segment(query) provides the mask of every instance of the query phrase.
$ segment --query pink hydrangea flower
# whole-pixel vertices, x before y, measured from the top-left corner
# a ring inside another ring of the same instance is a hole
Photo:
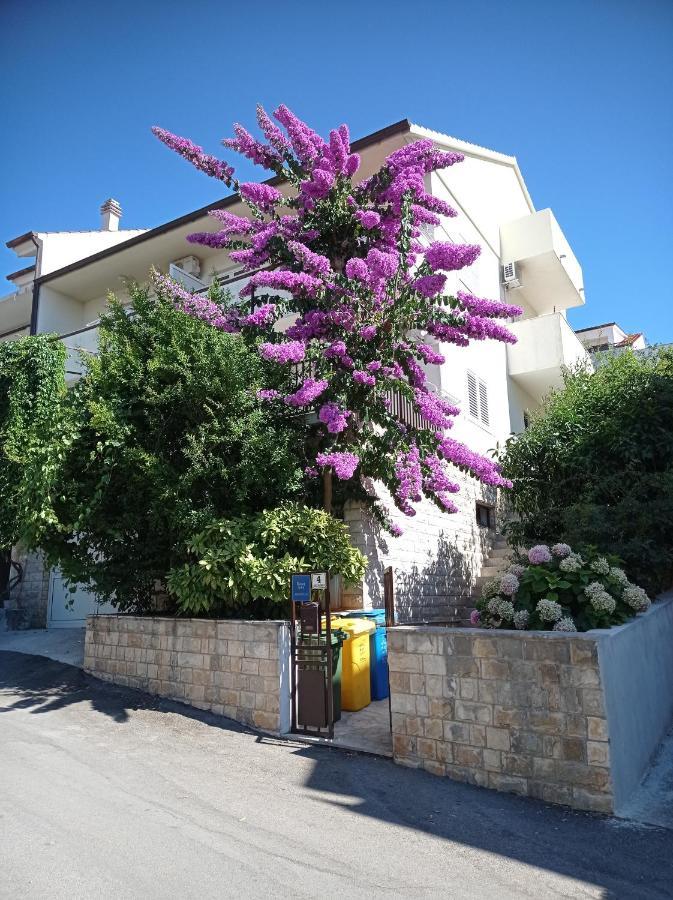
[[[536,565],[551,562],[552,556],[549,547],[546,545],[536,545],[529,549],[527,555],[530,563]]]

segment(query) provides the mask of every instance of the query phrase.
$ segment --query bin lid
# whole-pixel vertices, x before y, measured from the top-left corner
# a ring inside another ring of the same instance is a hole
[[[369,610],[359,610],[342,614],[344,618],[362,618],[371,619],[380,622],[385,622],[386,613],[384,609],[373,609]]]
[[[373,633],[376,629],[376,623],[370,620],[361,618],[340,618],[334,622],[338,623],[337,627],[342,630],[354,636]]]

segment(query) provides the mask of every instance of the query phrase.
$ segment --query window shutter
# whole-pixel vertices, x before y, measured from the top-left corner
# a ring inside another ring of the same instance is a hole
[[[471,372],[467,372],[467,388],[469,411],[470,415],[475,418],[479,418],[478,392],[477,377]]]
[[[490,423],[489,416],[488,397],[487,386],[485,382],[480,380],[479,385],[480,416],[482,422],[488,427]]]

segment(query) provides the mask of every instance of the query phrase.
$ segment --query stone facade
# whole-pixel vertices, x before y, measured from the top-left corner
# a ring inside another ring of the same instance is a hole
[[[50,570],[44,563],[43,555],[39,553],[22,553],[15,550],[12,557],[21,565],[23,572],[22,579],[13,589],[8,600],[5,605],[7,623],[9,628],[45,628],[47,624],[47,610],[48,606]]]
[[[361,591],[350,589],[344,607],[383,607],[383,571],[389,566],[393,567],[395,588],[396,621],[401,623],[440,622],[447,623],[462,619],[467,607],[472,608],[471,597],[472,589],[491,548],[495,531],[478,526],[476,519],[476,500],[495,505],[496,495],[495,490],[456,470],[454,480],[462,486],[458,498],[459,512],[450,515],[442,512],[431,502],[425,499],[417,505],[417,514],[412,518],[396,517],[405,532],[400,538],[393,538],[382,530],[362,505],[351,503],[346,505],[344,516],[353,544],[368,558],[368,565]],[[393,509],[394,504],[381,485],[376,486],[388,508]]]
[[[486,632],[478,629],[400,628],[389,634],[388,643],[393,720],[393,753],[397,762],[470,783],[539,798],[546,801],[603,812],[613,811],[608,731],[595,637],[580,635],[569,637],[551,633]]]
[[[287,622],[275,621],[254,622],[244,621],[98,615],[87,618],[84,669],[99,678],[186,703],[272,733],[283,733],[289,730],[289,631]]]

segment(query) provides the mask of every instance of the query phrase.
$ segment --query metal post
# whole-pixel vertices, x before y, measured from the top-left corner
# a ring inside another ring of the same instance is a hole
[[[333,671],[333,655],[331,637],[331,609],[330,586],[330,574],[329,570],[326,574],[325,603],[326,611],[327,671],[326,675],[327,689],[328,735],[331,740],[334,736],[333,683],[332,685]]]
[[[294,600],[291,600],[291,621],[290,625],[291,643],[290,665],[291,669],[291,731],[297,733],[297,686],[296,682],[297,678],[296,673],[296,609]]]

